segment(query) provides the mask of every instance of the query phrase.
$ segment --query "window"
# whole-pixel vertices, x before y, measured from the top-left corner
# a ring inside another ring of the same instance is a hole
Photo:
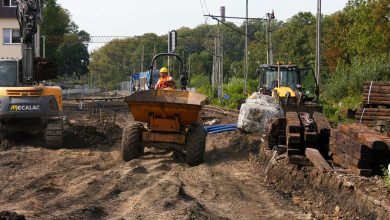
[[[15,0],[2,0],[3,4],[3,7],[16,7],[16,5]]]
[[[0,61],[0,87],[9,87],[16,86],[17,84],[17,62],[15,61]]]
[[[17,29],[3,29],[3,43],[6,44],[19,44],[21,43],[21,39],[19,30]]]
[[[281,73],[280,80],[281,78],[281,83],[280,81],[281,86],[287,86],[293,89],[294,91],[297,87],[298,81],[298,74],[297,70],[293,69],[283,69],[279,72]]]

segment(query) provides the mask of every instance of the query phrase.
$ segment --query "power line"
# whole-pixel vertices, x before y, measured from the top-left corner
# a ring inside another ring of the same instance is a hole
[[[254,38],[248,35],[239,29],[230,25],[226,22],[225,22],[218,18],[218,17],[222,17],[220,16],[208,15],[204,15],[204,16],[213,18],[215,20],[230,28],[238,33],[243,36],[247,37],[251,40],[255,40]],[[257,41],[262,44],[266,44],[266,42],[261,41]],[[257,18],[260,20],[264,20],[265,19]]]
[[[205,0],[203,0],[208,14],[210,14],[208,9],[207,4]]]
[[[203,15],[204,13],[205,15],[204,7],[202,1],[203,0],[200,0],[201,7]]]

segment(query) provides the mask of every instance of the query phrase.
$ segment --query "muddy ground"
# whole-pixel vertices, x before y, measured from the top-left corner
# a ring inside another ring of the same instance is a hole
[[[0,153],[0,210],[10,216],[13,212],[23,215],[28,219],[321,219],[366,218],[363,214],[346,215],[344,210],[334,213],[334,207],[318,203],[313,197],[329,198],[334,194],[310,196],[310,191],[297,197],[291,187],[285,190],[272,181],[278,178],[265,179],[265,170],[268,166],[267,159],[272,152],[263,152],[260,134],[245,134],[238,131],[220,134],[215,134],[207,136],[206,163],[196,167],[190,167],[185,164],[184,156],[179,153],[147,148],[145,155],[139,159],[125,163],[120,160],[120,141],[122,129],[127,119],[132,120],[124,105],[107,106],[101,113],[95,109],[93,116],[91,108],[77,111],[76,104],[70,102],[65,109],[65,113],[68,117],[63,148],[54,150],[43,148],[42,136],[36,135],[17,134],[9,139],[9,143]],[[203,115],[204,121],[216,118],[225,123],[233,123],[237,118],[222,113],[206,111]],[[270,170],[277,177],[277,168]]]

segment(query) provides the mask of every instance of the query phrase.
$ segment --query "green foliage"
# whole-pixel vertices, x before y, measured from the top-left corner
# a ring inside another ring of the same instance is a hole
[[[274,47],[275,60],[279,60],[287,62],[290,61],[297,64],[301,66],[307,67],[313,64],[315,57],[315,24],[316,26],[315,17],[311,13],[307,12],[301,12],[291,18],[277,30],[275,31],[273,36],[275,48]]]
[[[390,182],[389,169],[385,167],[382,168],[383,174],[383,179],[385,187],[390,188]]]
[[[200,87],[196,87],[197,89],[196,91],[202,94],[206,95],[210,98],[211,104],[231,108],[236,109],[239,102],[247,97],[243,94],[244,84],[244,79],[240,78],[233,77],[228,83],[224,84],[223,88],[224,94],[228,94],[231,98],[228,100],[223,99],[219,100],[217,96],[217,91],[213,91],[207,77],[198,75],[194,78],[196,82],[192,85],[197,85],[201,84]],[[249,95],[257,90],[258,82],[257,80],[248,80],[247,86]]]
[[[70,14],[68,11],[57,4],[56,0],[48,0],[44,6],[43,12],[42,35],[48,37],[52,37],[56,40],[52,43],[48,43],[46,50],[46,54],[48,58],[56,59],[57,50],[60,45],[63,41],[65,34],[69,32]]]
[[[46,48],[46,57],[58,63],[60,76],[74,76],[79,79],[81,75],[87,74],[89,70],[89,54],[86,42],[88,42],[90,37],[88,33],[84,31],[79,31],[75,22],[71,21],[69,12],[57,4],[56,0],[48,0],[43,9],[43,14],[42,35],[46,37],[47,41]]]

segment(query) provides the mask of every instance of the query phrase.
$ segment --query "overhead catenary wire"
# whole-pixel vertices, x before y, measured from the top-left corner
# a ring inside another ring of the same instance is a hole
[[[215,20],[221,23],[231,29],[235,31],[241,35],[245,37],[248,37],[251,41],[256,40],[251,36],[247,35],[246,33],[235,27],[234,27],[228,23],[223,21],[220,19],[218,18],[222,16],[209,15],[205,15],[203,16],[210,17]],[[268,44],[265,42],[257,40],[259,43],[264,44]],[[265,19],[259,18],[247,18],[250,19],[256,19],[263,20]],[[238,18],[242,19],[243,18],[237,17]],[[235,17],[231,17],[229,18],[233,18]],[[228,18],[227,16],[226,18]]]

